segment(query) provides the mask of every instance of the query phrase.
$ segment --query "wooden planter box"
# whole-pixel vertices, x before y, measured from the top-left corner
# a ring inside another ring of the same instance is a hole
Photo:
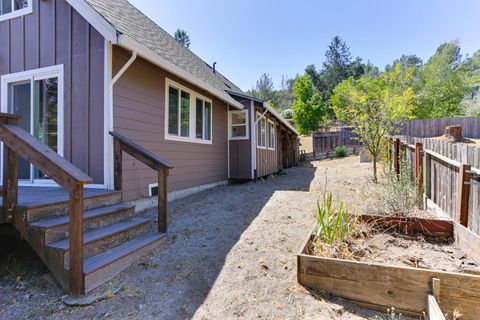
[[[313,239],[311,234],[302,245],[301,250],[297,257],[297,277],[299,284],[312,289],[323,290],[335,295],[345,298],[359,305],[384,312],[389,308],[395,307],[397,313],[414,316],[422,316],[424,312],[428,312],[428,295],[434,295],[444,313],[452,314],[458,312],[463,315],[461,319],[480,319],[480,276],[407,267],[403,267],[377,263],[369,263],[338,259],[313,256],[309,254],[308,244]],[[474,249],[479,249],[480,238],[460,225],[443,220],[409,219],[403,218],[402,222],[404,226],[416,231],[421,222],[424,232],[433,234],[438,233],[453,232],[459,245],[466,243],[470,245],[463,250],[469,255],[472,250],[472,242]],[[399,223],[398,218],[380,218],[386,226]],[[374,216],[361,216],[367,220],[373,220],[379,218]]]

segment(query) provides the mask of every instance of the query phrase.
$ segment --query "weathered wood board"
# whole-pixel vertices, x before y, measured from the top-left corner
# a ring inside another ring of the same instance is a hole
[[[456,312],[462,313],[462,320],[477,319],[480,312],[480,276],[407,267],[393,266],[385,264],[361,262],[346,260],[313,256],[309,255],[308,248],[310,237],[303,244],[301,251],[297,256],[297,277],[299,284],[312,289],[324,290],[334,295],[340,296],[360,305],[383,312],[392,307],[406,315],[422,316],[424,312],[428,312],[428,295],[433,293],[432,281],[435,277],[441,284],[440,289],[435,290],[438,296],[437,301],[442,311],[449,314]],[[455,222],[453,231],[460,247],[474,259],[480,257],[480,238]],[[472,255],[472,252],[478,252],[477,256]]]

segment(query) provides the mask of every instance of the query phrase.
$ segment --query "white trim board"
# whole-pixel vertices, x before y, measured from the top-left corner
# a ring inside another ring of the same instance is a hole
[[[27,7],[21,9],[15,10],[13,10],[13,0],[12,3],[12,12],[0,15],[0,22],[12,19],[26,15],[33,13],[33,5],[32,0],[28,0],[27,3]]]
[[[228,139],[231,140],[249,140],[249,135],[250,137],[249,130],[249,114],[247,109],[243,109],[245,110],[229,110],[228,113]],[[244,114],[245,118],[245,124],[235,125],[238,126],[245,126],[246,128],[246,135],[244,136],[236,137],[232,137],[232,131],[233,127],[232,120],[232,115],[234,114]]]

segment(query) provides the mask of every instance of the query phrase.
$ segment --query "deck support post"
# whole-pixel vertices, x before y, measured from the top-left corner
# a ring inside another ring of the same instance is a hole
[[[83,185],[77,185],[74,189],[70,191],[70,213],[69,236],[69,279],[70,291],[75,297],[84,294],[85,288],[83,270]]]
[[[419,209],[424,209],[422,198],[423,192],[423,144],[418,142],[415,145],[415,177],[417,184],[418,203]]]
[[[468,228],[468,218],[470,190],[470,182],[471,176],[470,172],[471,168],[471,165],[465,164],[461,164],[459,168],[458,184],[457,199],[457,207],[456,218],[459,223]]]
[[[11,222],[13,218],[18,201],[18,152],[17,152],[5,145],[4,145],[3,188],[3,204],[5,212],[5,217],[7,221]]]
[[[114,139],[114,189],[117,190],[122,190],[122,147],[121,143],[118,139]]]

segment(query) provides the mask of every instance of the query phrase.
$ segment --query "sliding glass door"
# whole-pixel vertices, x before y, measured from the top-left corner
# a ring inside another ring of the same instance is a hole
[[[32,72],[2,77],[2,91],[3,97],[2,101],[6,101],[6,106],[2,103],[2,111],[21,116],[20,126],[53,150],[63,156],[63,86],[59,85],[63,82],[62,68],[49,68]],[[35,167],[24,160],[20,158],[19,163],[19,178],[22,183],[37,184],[50,183],[49,177]]]

